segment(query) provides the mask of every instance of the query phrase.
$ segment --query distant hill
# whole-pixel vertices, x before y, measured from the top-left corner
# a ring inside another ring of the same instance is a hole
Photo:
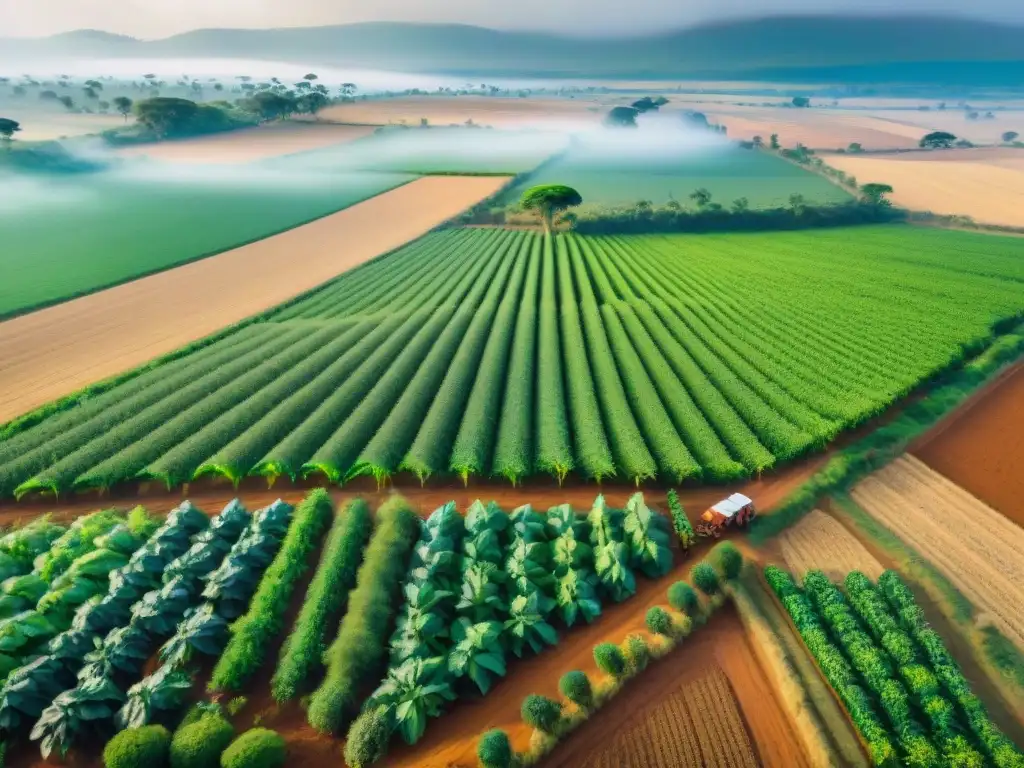
[[[951,83],[961,80],[989,84],[1019,84],[1024,74],[1024,27],[945,17],[781,16],[700,26],[653,36],[606,39],[581,38],[539,33],[508,32],[463,25],[378,22],[340,26],[259,30],[204,29],[150,42],[93,31],[82,31],[41,39],[0,39],[0,58],[65,55],[167,57],[220,57],[286,60],[377,69],[485,76],[572,76],[640,78],[722,78],[769,79],[777,77]]]

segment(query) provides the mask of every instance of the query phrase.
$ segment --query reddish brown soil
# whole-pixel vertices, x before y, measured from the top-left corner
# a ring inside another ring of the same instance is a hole
[[[727,604],[705,626],[698,629],[674,652],[652,665],[639,677],[629,682],[617,697],[559,745],[542,763],[546,768],[567,768],[587,765],[609,747],[615,736],[648,716],[662,698],[707,673],[716,664],[725,672],[762,765],[768,768],[800,768],[807,765],[796,738],[763,672],[757,664],[735,609]]]
[[[912,453],[931,467],[1024,528],[1024,440],[1024,363],[1015,366],[953,414],[911,449]]]

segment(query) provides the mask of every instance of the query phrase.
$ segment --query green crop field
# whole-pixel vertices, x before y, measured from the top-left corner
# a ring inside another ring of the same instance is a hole
[[[643,199],[659,205],[674,199],[684,205],[692,205],[689,197],[697,188],[707,188],[713,200],[727,207],[735,199],[746,197],[751,208],[786,206],[791,195],[800,194],[811,204],[845,202],[851,199],[848,193],[821,177],[768,153],[742,149],[734,146],[709,147],[691,152],[651,153],[647,155],[604,153],[595,148],[573,151],[507,192],[501,203],[516,203],[524,190],[536,184],[559,183],[570,185],[580,192],[586,204],[615,205],[631,205]]]
[[[406,469],[422,477],[441,474],[506,476],[514,481],[540,472],[562,476],[722,480],[750,475],[829,443],[841,430],[881,412],[921,382],[992,341],[994,323],[1024,314],[1024,240],[893,225],[786,233],[604,237],[557,236],[552,242],[535,233],[494,229],[445,230],[334,279],[321,289],[187,356],[153,369],[0,440],[0,494],[107,487],[140,478],[157,478],[173,486],[207,474],[230,478],[317,475],[339,482],[365,473],[382,477]]]
[[[412,179],[411,175],[360,173],[332,176],[295,173],[276,175],[268,171],[202,168],[166,171],[151,169],[144,171],[126,170],[48,179],[44,184],[18,180],[5,194],[10,195],[0,211],[0,318],[59,301],[247,243],[332,213]]]

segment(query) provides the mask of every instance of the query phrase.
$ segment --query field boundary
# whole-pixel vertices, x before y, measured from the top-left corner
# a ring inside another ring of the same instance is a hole
[[[418,177],[413,177],[348,204],[340,208],[301,221],[289,226],[221,248],[160,267],[135,274],[128,277],[69,294],[61,298],[41,302],[4,313],[0,311],[0,323],[50,307],[57,306],[79,298],[91,295],[155,275],[163,273],[277,236],[320,220],[393,191],[416,181]],[[0,440],[3,436],[3,425],[0,425]],[[402,171],[395,174],[401,175]]]

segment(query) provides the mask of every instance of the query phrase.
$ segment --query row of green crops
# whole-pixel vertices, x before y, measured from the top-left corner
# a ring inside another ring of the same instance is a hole
[[[508,653],[520,657],[541,652],[558,641],[557,621],[567,628],[599,617],[603,600],[622,601],[635,593],[637,570],[653,578],[666,574],[672,565],[668,519],[648,508],[638,492],[621,511],[608,507],[600,495],[587,515],[578,514],[565,504],[540,514],[527,504],[507,514],[495,505],[475,502],[462,517],[452,502],[438,509],[422,524],[403,587],[404,602],[391,637],[387,674],[348,731],[347,758],[362,766],[382,757],[391,734],[399,735],[407,744],[415,744],[423,735],[429,720],[443,714],[446,704],[462,695],[485,695],[505,673]]]
[[[209,474],[237,482],[249,475],[322,476],[335,483],[366,474],[382,479],[404,470],[420,477],[494,475],[516,482],[537,473],[595,478],[731,481],[824,446],[842,431],[878,414],[916,387],[992,343],[995,327],[1024,313],[1024,243],[1018,239],[888,225],[790,233],[591,237],[487,229],[443,230],[341,276],[321,289],[196,352],[147,372],[0,440],[0,494],[57,493],[154,477],[172,486]]]
[[[1024,767],[1024,756],[990,721],[981,702],[971,692],[966,680],[937,633],[927,627],[922,610],[896,572],[888,571],[881,576],[877,586],[860,572],[850,572],[844,582],[845,593],[819,571],[808,571],[800,588],[787,572],[770,565],[765,570],[766,579],[783,604],[825,676],[840,697],[869,748],[873,763],[882,766],[992,765],[1001,768]]]

